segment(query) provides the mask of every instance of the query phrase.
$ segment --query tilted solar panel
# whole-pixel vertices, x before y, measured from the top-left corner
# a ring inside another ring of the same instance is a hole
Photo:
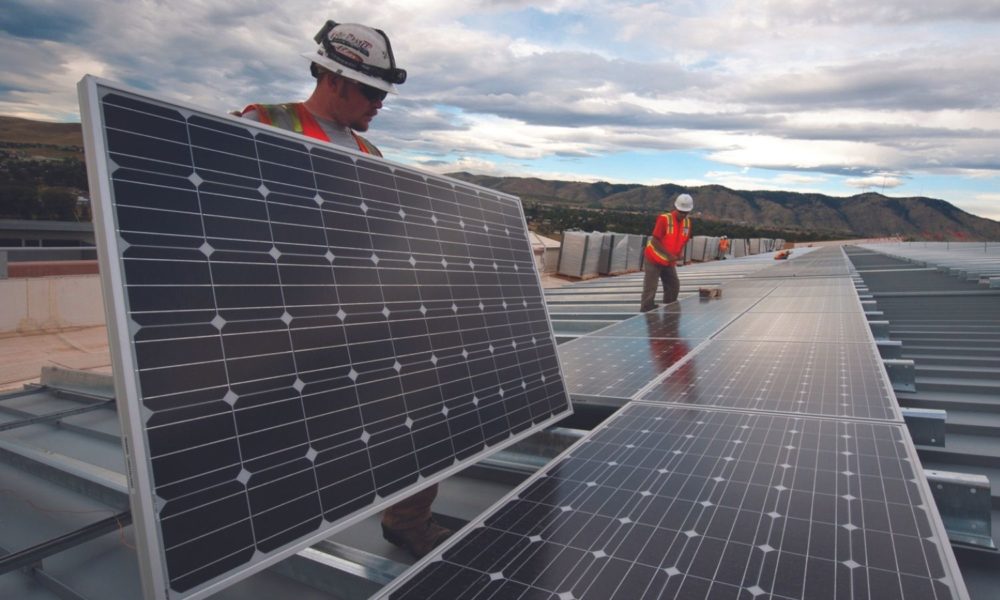
[[[300,548],[564,416],[570,408],[518,198],[393,164],[272,128],[161,101],[87,77],[79,86],[119,404],[123,418],[137,536],[147,595],[163,598],[201,597]]]
[[[463,600],[497,598],[564,600],[629,600],[653,598],[717,600],[770,599],[847,600],[902,598],[909,600],[940,600],[968,598],[940,520],[927,506],[932,503],[903,425],[649,405],[632,403],[474,523],[466,534],[413,568],[377,597],[398,600]]]

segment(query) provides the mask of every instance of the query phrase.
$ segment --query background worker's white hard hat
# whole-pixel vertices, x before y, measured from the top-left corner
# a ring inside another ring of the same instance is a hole
[[[689,194],[680,194],[675,200],[675,209],[679,211],[686,212],[690,212],[693,208],[694,204],[693,199]]]
[[[394,84],[402,84],[406,78],[406,70],[397,69],[388,36],[382,31],[358,24],[339,24],[333,21],[328,21],[314,38],[318,45],[315,51],[301,54],[305,58],[325,69],[361,83],[391,93],[398,93]],[[318,72],[313,68],[314,77]]]

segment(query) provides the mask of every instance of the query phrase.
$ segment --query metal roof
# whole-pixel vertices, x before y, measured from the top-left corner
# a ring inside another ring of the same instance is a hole
[[[125,472],[118,422],[108,378],[51,369],[41,383],[0,397],[0,559],[12,564],[11,555],[29,548],[15,569],[0,575],[0,597],[35,599],[64,598],[138,598],[141,594],[128,520]],[[917,393],[896,392],[903,407],[947,408],[948,412],[946,446],[916,446],[925,468],[1000,476],[1000,381],[995,374],[1000,363],[1000,291],[899,258],[890,258],[866,247],[849,253],[884,319],[890,322],[890,338],[901,342],[902,357],[915,361]],[[212,597],[221,598],[361,598],[375,592],[412,562],[407,555],[381,540],[376,519],[369,519]],[[569,445],[610,410],[582,405],[562,429],[544,432],[445,481],[435,509],[453,526],[471,520]],[[565,342],[631,316],[637,311],[641,274],[585,281],[547,291],[547,302],[558,339]],[[680,269],[682,295],[694,295],[699,287],[742,278],[774,263],[768,254],[743,259],[700,264]],[[972,599],[993,598],[999,585],[997,553],[956,548],[956,555]],[[990,498],[995,516],[1000,505],[996,486]]]

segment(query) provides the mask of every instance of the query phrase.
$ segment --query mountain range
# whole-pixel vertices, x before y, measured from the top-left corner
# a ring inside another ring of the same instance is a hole
[[[653,213],[669,209],[678,193],[688,192],[695,198],[697,218],[761,228],[837,233],[863,237],[897,235],[918,239],[1000,240],[1000,222],[972,215],[943,200],[924,197],[895,198],[869,192],[848,197],[836,197],[819,194],[776,191],[741,191],[715,185],[684,187],[673,184],[650,186],[635,184],[592,183],[517,177],[498,177],[459,172],[450,176],[482,186],[520,196],[524,202],[589,210],[608,210]],[[0,161],[83,157],[81,129],[79,123],[49,123],[0,115]]]
[[[548,180],[532,178],[482,176],[460,171],[449,175],[465,181],[521,197],[523,201],[590,209],[606,209],[641,212],[662,212],[671,208],[674,198],[681,193],[690,193],[695,201],[694,217],[757,227],[790,230],[846,233],[859,237],[878,237],[895,235],[919,239],[1000,240],[1000,222],[972,215],[943,200],[924,197],[895,198],[872,192],[846,197],[836,197],[820,194],[777,191],[740,191],[716,185],[684,187],[673,184],[650,186],[631,184],[592,183]]]

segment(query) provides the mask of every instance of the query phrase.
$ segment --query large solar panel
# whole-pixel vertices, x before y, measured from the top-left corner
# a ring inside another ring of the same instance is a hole
[[[272,128],[169,103],[86,77],[80,87],[89,172],[93,194],[117,386],[128,452],[136,529],[147,595],[163,598],[199,597],[268,564],[564,416],[570,408],[520,206],[516,198],[397,165]]]
[[[642,395],[640,400],[741,409],[786,412],[812,415],[891,420],[901,420],[895,398],[875,350],[870,343],[824,343],[761,341],[729,341],[717,340],[704,347],[684,365]]]
[[[632,403],[476,522],[467,534],[421,564],[379,595],[396,600],[453,600],[505,598],[561,600],[631,600],[642,598],[721,600],[785,599],[838,600],[880,599],[939,600],[968,598],[942,526],[935,512],[903,425],[727,411],[716,411]]]

